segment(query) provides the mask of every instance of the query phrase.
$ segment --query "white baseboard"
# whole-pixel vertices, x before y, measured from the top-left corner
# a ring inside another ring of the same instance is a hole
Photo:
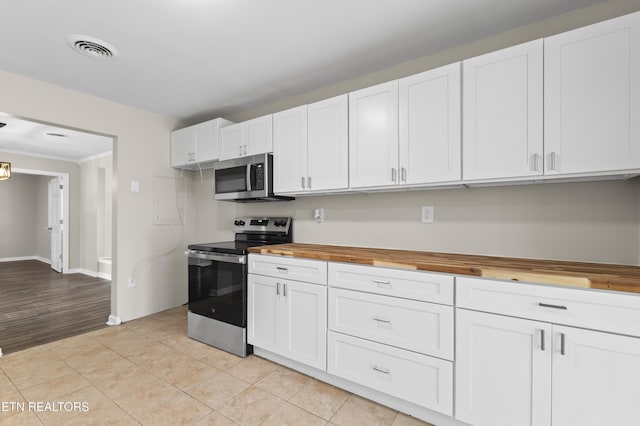
[[[111,281],[112,277],[112,275],[107,273],[102,272],[98,272],[97,275],[97,277],[103,279]]]
[[[11,262],[16,261],[33,260],[37,260],[46,263],[50,264],[50,260],[37,256],[23,256],[19,257],[12,257],[0,258],[0,262]]]
[[[112,326],[116,326],[121,324],[122,322],[122,321],[121,317],[114,315],[109,315],[108,321],[106,323],[107,325]]]

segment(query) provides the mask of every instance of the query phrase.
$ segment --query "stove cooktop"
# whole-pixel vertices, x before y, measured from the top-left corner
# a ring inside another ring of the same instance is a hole
[[[191,250],[235,254],[247,254],[250,247],[272,244],[276,244],[278,242],[250,241],[227,241],[225,242],[204,243],[198,244],[194,244],[187,246]]]

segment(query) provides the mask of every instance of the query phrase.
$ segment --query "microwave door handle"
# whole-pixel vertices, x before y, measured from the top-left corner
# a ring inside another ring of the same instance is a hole
[[[248,192],[252,191],[251,184],[251,164],[247,164],[246,175],[247,190]]]

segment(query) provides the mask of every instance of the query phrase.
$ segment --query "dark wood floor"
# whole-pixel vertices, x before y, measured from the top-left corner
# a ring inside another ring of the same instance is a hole
[[[50,265],[34,260],[11,262],[0,262],[0,347],[5,354],[105,327],[110,311],[110,281],[81,274],[60,274],[50,269]]]

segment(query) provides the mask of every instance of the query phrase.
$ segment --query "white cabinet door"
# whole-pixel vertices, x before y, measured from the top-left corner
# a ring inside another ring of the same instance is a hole
[[[170,154],[172,167],[180,167],[196,161],[196,145],[195,136],[192,128],[190,127],[174,130],[171,134],[171,152]]]
[[[552,402],[553,411],[552,426],[594,425],[610,425],[631,426],[640,424],[640,405],[637,398],[640,393],[640,339],[638,338],[554,325],[553,375]],[[561,338],[564,338],[564,349],[561,344]]]
[[[225,160],[242,156],[244,143],[243,140],[243,123],[240,123],[232,125],[220,129],[219,154],[220,160]]]
[[[308,169],[307,188],[312,191],[322,191],[342,189],[348,188],[349,170],[348,95],[345,94],[308,105],[308,157],[307,161]]]
[[[399,136],[400,184],[415,184],[461,180],[461,115],[460,104],[461,88],[460,63],[455,63],[450,65],[408,77],[399,80]]]
[[[456,419],[477,426],[512,426],[516,425],[549,426],[551,418],[551,324],[460,309],[456,309]]]
[[[307,105],[280,112],[273,115],[273,126],[274,138],[273,145],[274,157],[273,162],[274,172],[273,181],[275,193],[292,193],[303,192],[307,186]]]
[[[243,123],[245,130],[245,135],[243,155],[252,155],[270,152],[273,152],[273,134],[272,115],[270,114],[265,116],[250,120]]]
[[[640,63],[640,12],[564,33],[545,39],[545,147],[546,153],[545,174],[558,174],[608,171],[640,168]]]
[[[543,43],[541,39],[512,47],[463,61],[463,180],[507,178],[542,175],[543,168]]]
[[[218,151],[218,140],[219,120],[213,120],[202,123],[193,126],[193,130],[195,138],[197,157],[197,162],[207,162],[216,160],[219,158]]]
[[[350,187],[355,188],[396,185],[399,177],[398,164],[398,80],[355,91],[349,94],[349,161]]]
[[[248,310],[247,314],[248,326],[248,343],[275,352],[279,351],[280,345],[280,317],[281,313],[280,302],[280,294],[281,289],[277,279],[258,275],[248,274]]]
[[[282,331],[283,332],[282,355],[305,364],[326,371],[326,344],[327,322],[327,286],[310,284],[293,281],[284,281],[282,291],[284,305]]]

